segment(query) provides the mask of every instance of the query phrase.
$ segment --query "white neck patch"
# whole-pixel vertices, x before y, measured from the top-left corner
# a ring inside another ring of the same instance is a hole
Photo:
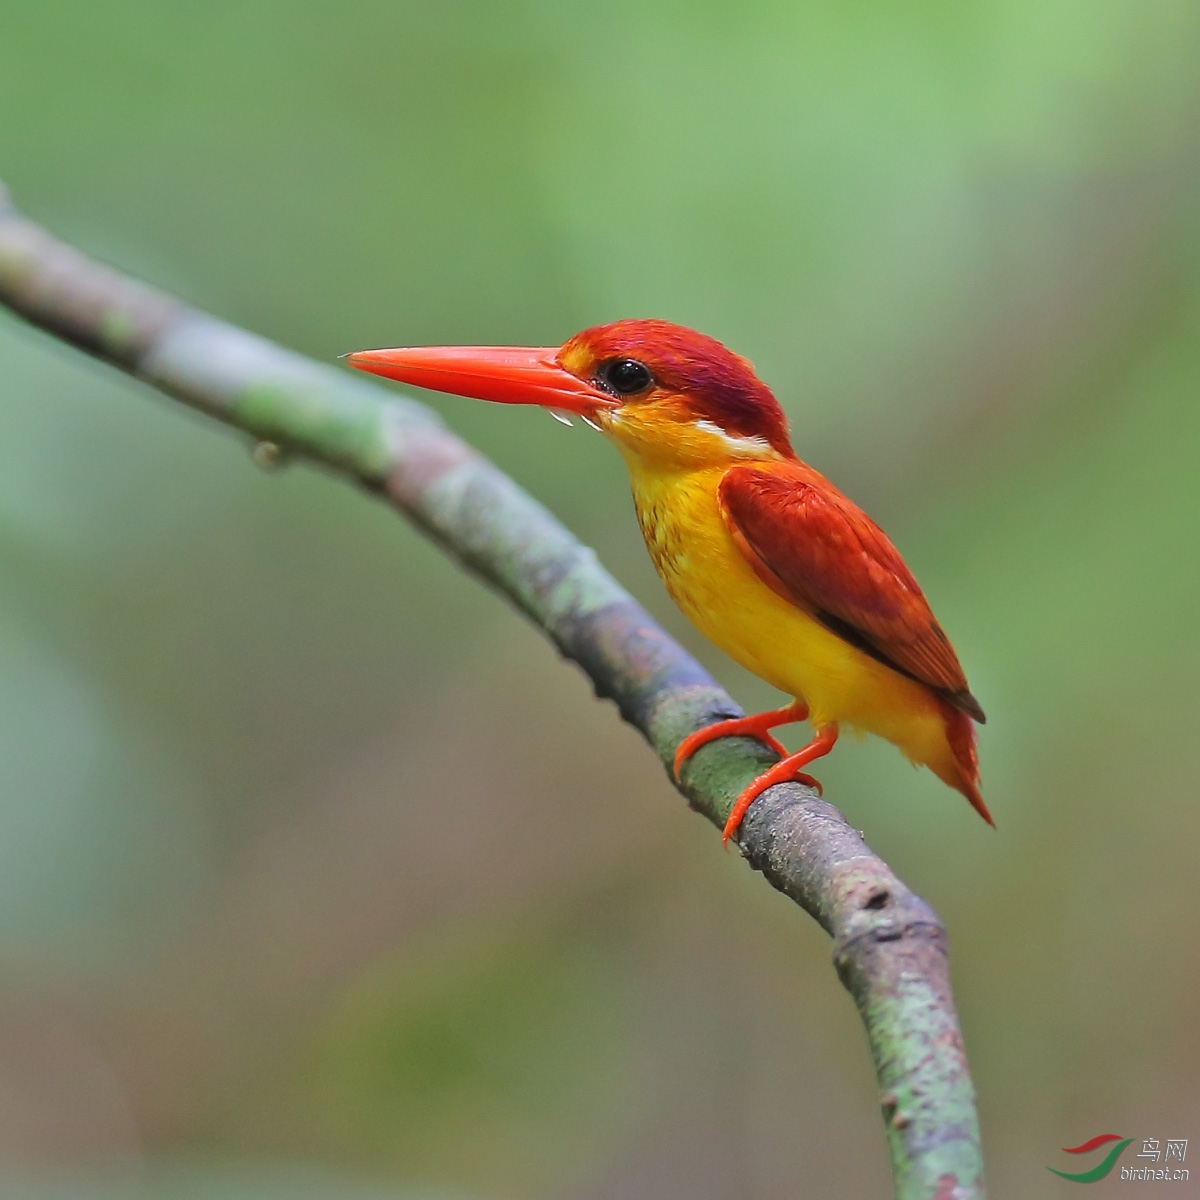
[[[773,448],[767,440],[758,436],[740,437],[731,435],[712,422],[702,419],[694,422],[695,428],[720,439],[728,451],[736,456],[759,457],[766,453],[773,453]]]

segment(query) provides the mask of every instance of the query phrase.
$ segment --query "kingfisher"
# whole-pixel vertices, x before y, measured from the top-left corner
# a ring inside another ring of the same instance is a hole
[[[723,844],[735,835],[751,803],[769,786],[792,779],[821,787],[803,768],[831,751],[843,726],[881,736],[964,796],[990,826],[994,823],[980,793],[974,723],[986,719],[967,682],[956,652],[899,552],[879,526],[827,479],[795,455],[783,409],[748,361],[713,338],[662,319],[626,319],[585,329],[558,347],[432,347],[365,350],[346,356],[352,367],[423,388],[490,401],[541,405],[565,421],[575,414],[616,444],[628,467],[637,519],[653,564],[674,601],[700,632],[741,665],[791,699],[778,709],[712,723],[683,739],[673,760],[676,779],[693,753],[718,737],[757,737],[780,756],[737,797],[722,832]],[[814,737],[792,754],[771,733],[782,725],[809,721]]]

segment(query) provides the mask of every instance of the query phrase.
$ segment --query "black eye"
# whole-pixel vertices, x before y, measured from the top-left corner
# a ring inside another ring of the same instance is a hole
[[[631,359],[614,359],[602,364],[597,372],[599,380],[617,395],[632,395],[647,390],[654,381],[650,370],[641,362]]]

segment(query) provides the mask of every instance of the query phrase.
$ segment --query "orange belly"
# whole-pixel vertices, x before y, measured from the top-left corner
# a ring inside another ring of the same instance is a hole
[[[725,465],[666,473],[658,463],[652,471],[627,455],[638,518],[650,555],[671,596],[693,624],[726,654],[777,689],[807,704],[814,727],[836,722],[873,733],[895,744],[911,761],[930,767],[946,784],[964,791],[962,773],[948,739],[946,705],[930,689],[864,654],[762,583],[733,541],[718,507],[717,490]]]

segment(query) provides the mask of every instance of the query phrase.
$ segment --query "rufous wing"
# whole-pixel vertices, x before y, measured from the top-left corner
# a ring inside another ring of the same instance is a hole
[[[886,535],[867,515],[819,474],[798,461],[772,463],[734,466],[724,474],[719,490],[722,514],[737,544],[758,575],[781,596],[805,610],[844,640],[899,672],[923,683],[981,724],[985,715],[970,691],[954,649],[933,614],[917,582]]]

